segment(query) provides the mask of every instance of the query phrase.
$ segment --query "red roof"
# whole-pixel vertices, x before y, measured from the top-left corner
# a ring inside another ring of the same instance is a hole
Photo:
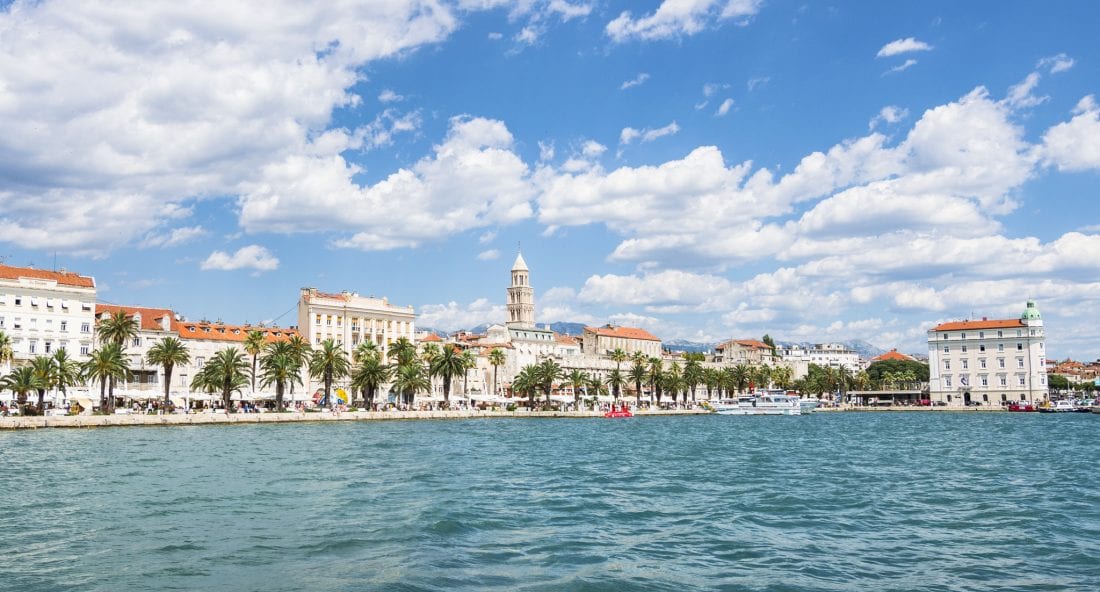
[[[600,336],[613,337],[653,341],[659,341],[661,340],[644,329],[628,327],[605,326],[596,328],[590,327],[585,327],[585,332],[590,332]]]
[[[872,361],[881,361],[894,360],[911,361],[915,359],[911,356],[898,352],[896,348],[873,358]]]
[[[28,268],[0,265],[0,279],[7,279],[16,280],[23,278],[45,280],[54,280],[58,284],[78,287],[95,288],[94,278],[68,272],[60,272]]]
[[[298,335],[298,330],[289,328],[227,325],[219,323],[199,322],[190,322],[182,321],[175,324],[181,338],[186,339],[227,341],[244,342],[250,331],[257,330],[265,333],[265,341],[269,343],[286,340],[294,335]]]
[[[571,336],[562,334],[555,333],[554,336],[556,342],[566,345],[578,345],[577,340]]]
[[[104,314],[113,315],[119,311],[124,311],[127,317],[132,317],[136,314],[140,314],[140,328],[143,330],[149,330],[153,331],[164,330],[160,320],[167,316],[170,320],[169,328],[174,329],[176,323],[173,311],[166,309],[162,309],[104,304],[97,303],[95,310],[96,317],[101,318]]]
[[[988,320],[987,319],[972,321],[959,321],[943,323],[933,328],[932,331],[946,331],[969,330],[1025,327],[1024,323],[1019,319]]]
[[[422,342],[441,342],[444,340],[434,333],[430,333],[419,340]]]
[[[731,340],[720,344],[714,347],[717,350],[723,350],[730,344],[734,344],[753,349],[763,349],[772,350],[771,346],[761,341],[749,339],[745,339],[741,340]]]

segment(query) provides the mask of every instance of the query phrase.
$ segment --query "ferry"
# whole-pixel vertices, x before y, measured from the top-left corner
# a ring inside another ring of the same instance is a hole
[[[720,401],[714,405],[717,413],[724,415],[803,415],[800,397],[793,395],[765,392],[757,394],[739,397],[735,402]]]

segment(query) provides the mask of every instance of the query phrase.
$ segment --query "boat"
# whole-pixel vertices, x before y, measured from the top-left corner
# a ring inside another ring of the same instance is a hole
[[[762,393],[755,395],[743,396],[738,398],[735,404],[719,403],[716,407],[718,414],[727,415],[802,415],[802,408],[800,398],[794,395],[771,393]]]
[[[813,412],[816,408],[820,406],[821,402],[819,399],[805,398],[800,398],[800,404],[801,412],[805,414]]]
[[[1076,412],[1077,409],[1075,404],[1069,400],[1057,400],[1051,405],[1047,405],[1039,407],[1039,411],[1045,413],[1069,413]]]
[[[1013,412],[1034,412],[1038,410],[1035,405],[1022,402],[1014,402],[1008,405],[1008,411]]]
[[[610,411],[606,412],[604,415],[605,418],[626,418],[633,417],[633,414],[625,403],[618,405],[613,405]]]

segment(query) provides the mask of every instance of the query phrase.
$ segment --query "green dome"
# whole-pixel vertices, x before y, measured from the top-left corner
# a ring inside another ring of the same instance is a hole
[[[1039,320],[1042,318],[1040,313],[1036,306],[1035,300],[1028,300],[1027,302],[1025,311],[1021,315],[1021,320]]]

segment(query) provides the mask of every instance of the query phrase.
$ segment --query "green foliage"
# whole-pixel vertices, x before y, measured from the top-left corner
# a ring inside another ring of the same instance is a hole
[[[911,373],[914,382],[927,382],[929,379],[929,369],[927,364],[914,360],[883,360],[872,363],[867,369],[867,373],[870,379],[876,383],[881,383],[887,379],[887,373],[892,373],[895,377],[904,375],[907,371]]]

